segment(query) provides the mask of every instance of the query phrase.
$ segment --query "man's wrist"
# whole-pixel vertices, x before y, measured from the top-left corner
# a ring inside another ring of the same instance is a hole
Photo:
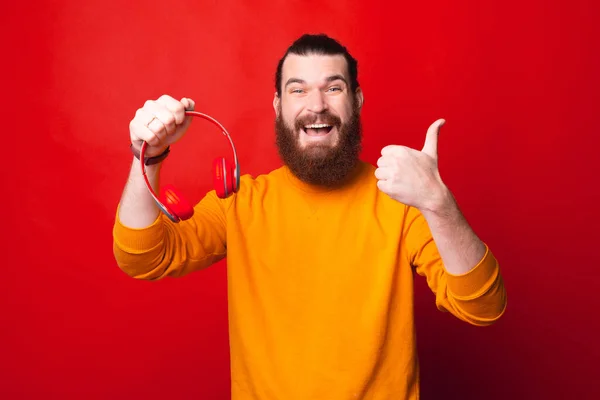
[[[457,204],[453,195],[449,189],[443,184],[433,197],[427,206],[420,210],[424,216],[429,217],[447,217],[455,214],[458,208]]]
[[[157,164],[161,162],[169,155],[170,151],[170,146],[167,146],[165,150],[161,153],[155,156],[148,157],[146,154],[144,158],[145,160],[144,164],[147,165],[153,165]],[[135,158],[139,160],[140,158],[140,152],[132,143],[130,146],[131,151],[135,157]]]

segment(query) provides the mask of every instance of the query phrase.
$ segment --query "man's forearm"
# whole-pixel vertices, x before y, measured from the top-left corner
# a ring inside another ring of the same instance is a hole
[[[121,223],[131,228],[144,228],[152,224],[156,219],[160,211],[146,186],[142,173],[139,160],[134,158],[131,170],[120,201],[118,217]],[[161,163],[158,164],[146,166],[146,173],[149,181],[155,193],[158,193]]]
[[[459,208],[451,192],[444,187],[441,201],[430,209],[421,211],[427,222],[445,267],[448,272],[455,275],[460,275],[466,273],[476,266],[484,257],[486,249],[485,244],[479,239],[466,220]]]

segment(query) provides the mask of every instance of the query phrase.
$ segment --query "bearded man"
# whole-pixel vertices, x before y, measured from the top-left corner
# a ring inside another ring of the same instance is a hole
[[[376,167],[360,159],[362,133],[360,119],[364,97],[357,78],[357,62],[343,45],[329,36],[304,34],[289,47],[276,67],[274,100],[276,144],[284,165],[259,177],[242,176],[234,192],[222,197],[212,190],[194,207],[192,217],[178,221],[166,217],[146,186],[158,187],[161,163],[171,145],[183,137],[191,118],[185,114],[195,106],[189,98],[178,100],[166,95],[145,104],[130,122],[130,136],[134,153],[133,165],[116,214],[113,249],[118,266],[132,278],[150,280],[183,276],[227,258],[231,380],[231,399],[341,400],[360,399],[419,399],[419,367],[415,337],[413,286],[414,274],[425,277],[439,309],[477,327],[492,324],[504,314],[507,298],[498,262],[487,245],[473,232],[440,176],[437,161],[437,138],[443,119],[429,126],[421,151],[394,144],[383,148]],[[145,179],[139,165],[140,145],[147,143]]]

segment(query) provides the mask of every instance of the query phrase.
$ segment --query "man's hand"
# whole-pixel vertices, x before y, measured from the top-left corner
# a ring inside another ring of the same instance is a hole
[[[387,146],[382,149],[382,157],[377,161],[378,168],[374,174],[379,180],[377,184],[380,190],[398,201],[416,208],[422,213],[428,225],[446,270],[455,275],[466,274],[482,260],[486,253],[486,246],[475,234],[462,214],[450,191],[441,180],[438,168],[437,146],[440,127],[444,124],[446,120],[441,119],[436,121],[429,127],[423,148],[419,151],[402,146]]]
[[[137,110],[135,116],[130,122],[130,139],[135,148],[139,151],[141,147],[142,141],[146,141],[148,145],[146,156],[154,156],[163,152],[167,147],[180,139],[185,133],[190,124],[193,117],[186,117],[185,111],[194,109],[194,101],[185,97],[180,101],[175,100],[172,96],[164,95],[154,101],[150,100],[146,101],[143,107]]]
[[[448,191],[441,179],[438,168],[438,157],[437,152],[439,131],[445,120],[439,119],[430,126],[427,132],[425,142],[421,152],[404,146],[392,145],[384,147],[381,152],[382,156],[378,159],[375,175],[379,180],[377,184],[380,190],[399,202],[412,206],[422,211],[435,211],[442,207],[448,196]]]

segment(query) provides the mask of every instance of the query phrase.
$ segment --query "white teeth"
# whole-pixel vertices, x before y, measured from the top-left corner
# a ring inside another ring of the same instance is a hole
[[[304,127],[307,129],[317,129],[322,128],[331,127],[331,125],[323,124],[311,124],[313,125],[308,125]]]

